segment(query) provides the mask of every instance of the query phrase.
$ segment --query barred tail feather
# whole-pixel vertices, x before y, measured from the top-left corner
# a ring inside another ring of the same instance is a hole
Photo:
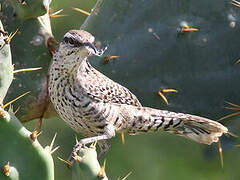
[[[176,128],[175,133],[176,131],[176,134],[180,135],[195,141],[199,143],[207,144],[209,145],[213,143],[214,142],[218,142],[219,138],[220,137],[228,132],[228,129],[224,126],[216,121],[210,120],[206,118],[201,117],[192,115],[188,115],[188,119],[183,119],[183,122],[181,126],[177,127]]]
[[[145,107],[139,107],[127,105],[122,105],[121,109],[121,113],[123,118],[127,124],[126,128],[130,134],[134,133],[163,130],[169,132],[179,135],[200,143],[207,144],[211,144],[214,142],[218,142],[219,138],[223,134],[228,133],[228,129],[221,124],[215,121],[205,118],[198,116],[188,114],[178,113],[163,110],[159,110],[151,108]]]

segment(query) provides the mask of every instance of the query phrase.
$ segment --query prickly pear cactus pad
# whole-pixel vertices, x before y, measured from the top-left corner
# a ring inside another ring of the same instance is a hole
[[[93,34],[102,46],[109,46],[104,56],[119,56],[119,58],[112,60],[106,65],[96,57],[90,62],[96,66],[108,76],[132,90],[140,100],[144,106],[148,106],[185,112],[206,116],[210,118],[215,119],[222,117],[228,111],[223,108],[225,101],[236,103],[240,103],[239,89],[240,91],[240,66],[236,62],[240,56],[239,46],[240,42],[240,38],[238,38],[240,31],[239,19],[240,15],[240,9],[226,0],[200,1],[191,0],[187,1],[170,0],[168,1],[161,0],[161,1],[150,0],[141,2],[134,0],[124,1],[99,0],[94,10],[84,23],[81,28],[88,31]],[[173,88],[179,91],[175,94],[166,94],[169,101],[168,107],[163,100],[157,94],[157,90],[166,88]]]
[[[0,4],[0,17],[5,29],[9,34],[18,30],[10,45],[14,70],[42,67],[39,71],[14,73],[14,79],[8,91],[12,76],[11,61],[10,56],[3,57],[8,59],[0,69],[0,106],[5,95],[4,104],[24,93],[30,91],[28,95],[12,104],[15,109],[19,108],[16,116],[29,130],[36,127],[37,121],[27,122],[42,117],[46,118],[42,125],[43,132],[40,139],[47,143],[53,133],[58,132],[57,144],[61,146],[60,150],[56,152],[56,156],[66,160],[72,150],[75,132],[58,118],[52,118],[48,121],[48,113],[52,113],[54,109],[48,109],[47,78],[49,68],[52,58],[46,46],[46,39],[41,32],[42,26],[37,19],[44,14],[51,15],[62,9],[61,15],[66,15],[59,18],[51,18],[52,31],[56,41],[60,42],[67,31],[80,28],[88,31],[95,36],[97,48],[108,47],[102,57],[91,57],[90,62],[93,66],[107,76],[131,90],[139,99],[142,105],[150,107],[194,114],[207,117],[216,120],[231,112],[225,109],[225,101],[240,104],[239,92],[240,88],[240,64],[236,63],[240,56],[240,8],[231,4],[231,0],[181,0],[113,0],[74,0],[68,1],[54,0],[48,13],[45,4],[52,0],[2,0]],[[181,138],[161,133],[148,135],[126,136],[126,144],[122,146],[120,136],[111,140],[112,148],[106,157],[107,163],[107,174],[110,179],[120,179],[130,172],[133,172],[128,179],[136,179],[140,180],[151,179],[179,179],[190,180],[215,179],[219,180],[240,179],[239,168],[240,150],[234,146],[240,143],[238,138],[223,138],[222,145],[224,160],[224,170],[221,169],[218,153],[217,145],[209,146],[200,145]],[[53,163],[50,156],[46,155],[44,149],[32,142],[29,138],[29,132],[19,124],[14,115],[1,110],[0,123],[0,179],[42,179],[53,179],[55,174],[55,180],[77,179],[87,171],[83,168],[85,163],[76,163],[70,171],[63,162],[54,157],[55,171],[53,176]],[[226,125],[230,132],[239,134],[240,121],[231,121]],[[177,93],[164,93],[168,101],[168,106],[159,95],[162,89],[177,89]],[[90,16],[72,10],[72,7],[81,8],[91,14]],[[0,64],[2,60],[1,55],[3,48],[0,48]],[[91,10],[96,2],[95,8]],[[56,113],[52,116],[58,117]]]
[[[8,36],[4,30],[0,19],[0,104],[4,103],[3,102],[4,97],[5,97],[9,87],[12,81],[13,77],[13,72],[12,59],[11,55],[10,44],[7,42]]]
[[[23,122],[24,122],[42,117],[48,117],[47,109],[49,101],[47,95],[47,77],[49,64],[51,63],[51,56],[46,46],[46,41],[48,40],[42,32],[42,24],[39,23],[38,17],[44,14],[50,15],[52,13],[62,10],[64,11],[59,15],[67,15],[60,18],[55,18],[51,15],[51,22],[50,27],[54,30],[53,34],[58,42],[62,40],[62,35],[71,28],[78,28],[82,23],[86,17],[86,15],[82,16],[72,10],[71,7],[93,7],[94,1],[89,2],[76,0],[68,1],[53,1],[49,9],[50,0],[16,1],[9,0],[1,2],[1,7],[0,16],[6,31],[11,32],[15,32],[18,28],[18,31],[13,39],[11,43],[12,57],[15,70],[40,67],[43,69],[29,72],[23,72],[14,74],[15,80],[12,84],[5,99],[6,103],[7,102],[26,92],[31,91],[31,93],[23,98],[26,103],[22,103],[18,101],[14,103],[15,108],[21,106],[21,109],[18,113],[18,118]],[[51,33],[51,29],[43,29]],[[50,107],[50,111],[55,112]],[[48,8],[50,12],[46,12]],[[26,13],[28,18],[25,18]],[[24,18],[21,18],[23,14]],[[52,115],[56,117],[56,114]]]
[[[13,0],[7,0],[13,7],[15,11],[18,18],[22,20],[26,20],[27,19],[36,17],[41,16],[46,13],[46,9],[44,5],[44,4],[48,2],[50,0],[33,0],[35,1],[29,0],[21,0],[17,1]]]
[[[0,108],[0,133],[1,131],[0,140],[1,147],[0,158],[0,169],[1,167],[0,176],[1,180],[6,180],[10,179],[15,180],[21,179],[28,180],[36,179],[37,180],[54,180],[54,167],[53,160],[50,153],[41,146],[38,141],[30,138],[31,134],[26,128],[22,126],[18,119],[11,113],[9,113]]]
[[[72,168],[72,179],[75,180],[81,179],[84,180],[108,180],[108,177],[106,176],[105,169],[105,163],[104,161],[104,165],[101,167],[97,159],[97,155],[96,148],[95,146],[89,146],[91,147],[86,147],[79,152],[79,154],[80,162],[75,163]]]
[[[37,19],[38,18],[34,18],[23,21],[13,16],[14,11],[10,5],[6,3],[2,5],[2,14],[1,19],[6,28],[4,29],[9,32],[15,32],[18,28],[18,31],[15,36],[11,42],[12,57],[14,66],[14,70],[33,68],[41,67],[43,69],[39,70],[30,72],[20,72],[14,74],[15,79],[10,88],[7,96],[4,101],[7,102],[30,90],[31,92],[28,96],[24,97],[25,103],[19,102],[13,106],[17,107],[21,106],[21,110],[18,115],[19,119],[22,121],[31,119],[35,119],[41,117],[47,104],[46,95],[46,77],[48,69],[48,65],[51,61],[51,57],[46,47],[45,42],[45,38],[41,31],[41,26]]]

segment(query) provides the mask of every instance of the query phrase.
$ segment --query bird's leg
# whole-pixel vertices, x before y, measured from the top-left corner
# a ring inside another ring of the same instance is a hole
[[[109,125],[105,127],[104,130],[105,131],[103,135],[81,139],[74,147],[70,157],[68,158],[68,162],[72,164],[73,164],[75,159],[76,159],[76,156],[79,150],[85,146],[85,145],[98,141],[109,139],[115,136],[115,130],[112,125]]]
[[[68,159],[68,160],[72,165],[73,163],[78,152],[78,151],[86,145],[97,141],[108,139],[109,139],[113,136],[109,136],[105,134],[102,135],[93,137],[91,137],[82,139],[75,145],[71,154],[69,158]]]

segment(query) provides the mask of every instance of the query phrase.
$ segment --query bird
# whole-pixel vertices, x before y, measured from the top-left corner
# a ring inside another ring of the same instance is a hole
[[[173,112],[165,110],[156,109],[149,107],[143,107],[135,95],[125,87],[112,80],[90,65],[88,58],[92,56],[102,56],[106,48],[102,49],[98,49],[95,45],[95,37],[87,31],[81,30],[70,30],[64,36],[57,51],[53,54],[53,60],[49,70],[49,79],[48,88],[50,99],[52,103],[59,115],[70,127],[84,138],[77,142],[68,160],[69,162],[73,163],[79,150],[88,144],[96,142],[100,148],[99,157],[103,156],[109,149],[110,145],[107,141],[112,138],[118,133],[125,132],[134,135],[139,133],[154,132],[162,130],[181,136],[200,143],[209,145],[218,141],[221,136],[228,133],[228,128],[218,122],[207,118],[189,114]]]

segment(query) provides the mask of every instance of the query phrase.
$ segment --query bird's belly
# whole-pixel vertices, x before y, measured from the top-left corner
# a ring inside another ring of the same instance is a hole
[[[66,99],[64,100],[59,100],[63,102],[55,104],[55,107],[59,114],[62,119],[75,131],[80,134],[86,137],[90,136],[94,136],[98,135],[103,134],[104,130],[104,127],[108,124],[105,118],[103,108],[101,108],[101,104],[96,103],[85,97],[82,97],[77,100],[70,100],[66,101]],[[81,101],[78,100],[81,99]]]
[[[102,133],[104,131],[100,128],[104,126],[104,121],[99,122],[99,117],[95,115],[99,113],[97,108],[94,104],[87,96],[80,93],[75,92],[70,83],[68,83],[65,79],[61,80],[53,81],[53,78],[50,78],[49,94],[52,102],[56,110],[61,118],[73,129],[78,133],[84,136],[92,136],[97,135]]]
[[[76,91],[71,84],[65,80],[51,81],[50,79],[50,85],[52,85],[52,88],[49,88],[49,92],[51,100],[56,110],[62,119],[70,125],[72,129],[73,129],[78,133],[86,137],[100,135],[104,133],[104,128],[111,123],[117,122],[119,126],[116,128],[121,128],[121,118],[118,118],[118,111],[119,107],[115,105],[110,105],[112,104],[97,101],[91,98],[87,94],[80,90]]]

